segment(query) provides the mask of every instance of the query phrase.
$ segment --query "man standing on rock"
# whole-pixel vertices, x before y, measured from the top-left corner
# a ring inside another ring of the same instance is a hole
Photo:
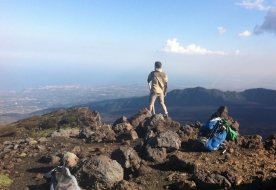
[[[162,68],[162,63],[158,61],[156,62],[155,63],[155,71],[152,71],[149,75],[147,80],[150,91],[149,102],[149,107],[148,109],[151,113],[153,110],[153,108],[155,100],[157,99],[161,106],[165,114],[165,116],[169,116],[168,115],[167,109],[164,103],[164,97],[166,96],[167,90],[167,86],[168,78],[166,74],[167,73],[162,72],[161,66]]]

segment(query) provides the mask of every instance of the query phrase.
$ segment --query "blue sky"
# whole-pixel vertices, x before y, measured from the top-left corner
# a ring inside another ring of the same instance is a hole
[[[22,1],[0,0],[0,90],[19,90],[31,87],[53,85],[91,84],[95,85],[114,84],[146,84],[147,77],[153,66],[155,61],[161,61],[169,79],[169,85],[179,85],[185,87],[199,86],[227,90],[240,90],[260,87],[272,89],[276,89],[276,0],[209,0],[205,1],[199,0],[165,0],[152,1],[148,0],[130,1],[125,0],[115,1],[90,1],[86,0],[42,1],[28,0]]]

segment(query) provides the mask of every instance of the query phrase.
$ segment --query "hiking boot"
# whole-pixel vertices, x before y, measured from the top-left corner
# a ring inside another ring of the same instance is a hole
[[[167,113],[163,115],[164,118],[168,118],[169,117],[168,113]]]

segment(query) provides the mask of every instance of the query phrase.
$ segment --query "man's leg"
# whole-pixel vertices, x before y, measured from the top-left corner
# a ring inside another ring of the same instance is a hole
[[[154,106],[150,104],[148,109],[150,113],[151,112],[152,112],[153,107]]]
[[[155,95],[157,94],[150,94],[149,97],[149,108],[148,109],[150,113],[152,113],[153,107],[155,101],[157,96]]]
[[[167,109],[164,103],[164,96],[165,95],[161,94],[158,96],[158,100],[165,114],[168,114]]]
[[[161,105],[161,106],[165,114],[167,114],[167,112],[168,114],[167,109],[164,103],[162,104]]]

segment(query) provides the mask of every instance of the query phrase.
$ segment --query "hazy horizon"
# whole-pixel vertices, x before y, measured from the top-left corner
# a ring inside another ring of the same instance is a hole
[[[102,87],[106,87],[110,86],[112,90],[112,86],[121,87],[129,87],[133,86],[137,91],[137,87],[141,88],[141,91],[145,91],[147,96],[147,92],[148,86],[146,83],[142,84],[119,84],[111,83],[109,84],[96,85],[94,84],[69,84],[51,85],[47,85],[31,86],[22,88],[14,89],[8,89],[0,90],[0,92],[19,92],[30,89],[39,89],[54,88],[52,89],[59,88],[67,88],[71,89],[76,88],[87,88],[85,87],[93,88],[97,89]],[[169,92],[176,89],[180,89],[193,88],[200,87],[208,89],[215,89],[223,91],[232,91],[241,92],[245,90],[261,88],[264,89],[272,90],[276,90],[276,89],[267,87],[258,86],[254,86],[247,88],[238,87],[234,88],[227,88],[227,86],[223,86],[215,85],[217,86],[212,85],[210,86],[196,85],[192,86],[176,85],[169,85],[168,92]],[[134,93],[133,96],[137,96]]]
[[[276,53],[276,35],[276,0],[266,0],[206,1],[195,0],[191,1],[174,0],[170,1],[107,1],[63,1],[35,1],[1,0],[0,5],[0,91],[19,90],[41,86],[72,85],[104,85],[115,84],[119,85],[146,84],[147,75],[153,70],[154,61],[159,61],[163,62],[163,69],[169,77],[169,85],[176,86],[214,88],[219,89],[240,91],[244,89],[259,88],[276,89]]]

